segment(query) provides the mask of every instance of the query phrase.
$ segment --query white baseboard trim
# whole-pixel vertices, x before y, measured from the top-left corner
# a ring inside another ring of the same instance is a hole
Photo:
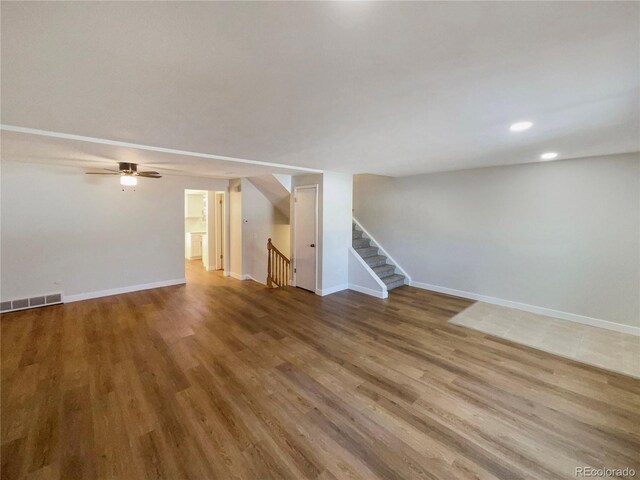
[[[175,279],[150,283],[117,288],[104,290],[71,295],[63,295],[63,302],[68,303],[109,296],[151,289],[184,284],[187,282],[185,278]]]
[[[266,285],[266,281],[260,281],[255,278],[252,276],[247,274],[246,276],[245,274],[247,280],[251,280],[257,283],[264,285]]]
[[[238,280],[246,280],[250,278],[250,276],[246,274],[241,275],[234,272],[230,272],[229,275],[231,277]]]
[[[353,284],[349,284],[348,288],[355,291],[382,299],[388,298],[388,293],[386,290],[382,291],[379,291],[365,287]]]
[[[340,285],[333,287],[332,287],[325,289],[316,289],[315,293],[320,296],[324,296],[332,294],[341,291],[346,290],[350,287],[349,286],[348,284],[342,284],[344,285]]]
[[[410,285],[414,287],[465,298],[492,304],[521,310],[583,324],[633,335],[640,336],[640,327],[631,326],[600,319],[585,316],[522,303],[478,294],[435,285],[412,281]]]

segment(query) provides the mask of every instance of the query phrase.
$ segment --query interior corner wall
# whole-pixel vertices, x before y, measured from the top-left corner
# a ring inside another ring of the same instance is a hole
[[[267,242],[270,237],[274,245],[285,255],[289,256],[289,240],[290,236],[288,222],[282,213],[280,213],[269,199],[259,191],[249,179],[243,178],[241,182],[242,200],[242,270],[243,275],[265,285],[267,276]]]
[[[322,262],[322,270],[323,274],[321,284],[322,294],[348,289],[349,277],[349,248],[352,243],[352,211],[353,189],[353,175],[334,172],[323,172],[323,180],[322,237],[323,241],[322,246],[323,257]]]
[[[484,296],[632,327],[640,327],[640,153],[602,157],[516,165],[395,178],[366,175],[357,175],[354,184],[354,215],[407,272],[414,283]]]
[[[68,300],[99,296],[105,292],[132,289],[150,285],[184,282],[184,190],[188,188],[206,190],[227,190],[228,181],[187,176],[165,176],[160,180],[141,179],[136,188],[122,190],[117,178],[85,175],[81,168],[14,162],[3,157],[1,164],[1,230],[0,234],[1,300],[8,300],[50,293],[62,292]]]

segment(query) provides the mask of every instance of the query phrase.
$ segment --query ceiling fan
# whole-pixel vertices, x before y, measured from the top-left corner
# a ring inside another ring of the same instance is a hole
[[[119,168],[117,171],[112,169],[103,169],[108,172],[86,172],[86,174],[105,175],[119,175],[121,185],[126,186],[135,186],[137,183],[137,177],[154,178],[161,178],[161,175],[155,171],[137,171],[137,163],[119,162]]]

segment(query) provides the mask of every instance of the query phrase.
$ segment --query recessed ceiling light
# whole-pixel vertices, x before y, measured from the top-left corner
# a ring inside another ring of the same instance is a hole
[[[555,159],[558,155],[558,153],[554,152],[548,152],[541,155],[541,157],[542,160],[551,160]]]
[[[528,121],[520,121],[522,122],[517,122],[511,125],[510,128],[511,131],[518,132],[526,130],[530,128],[533,124],[532,122]]]

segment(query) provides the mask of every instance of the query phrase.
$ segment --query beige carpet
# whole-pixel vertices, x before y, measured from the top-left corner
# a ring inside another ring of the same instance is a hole
[[[451,319],[451,323],[480,331],[528,346],[602,368],[629,375],[640,377],[640,337],[576,323],[505,307],[498,306],[481,302],[477,302]]]

